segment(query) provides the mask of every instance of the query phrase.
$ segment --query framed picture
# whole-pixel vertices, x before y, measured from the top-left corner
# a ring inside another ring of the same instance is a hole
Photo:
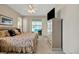
[[[3,25],[13,25],[13,19],[9,17],[4,16],[0,16],[0,24]]]

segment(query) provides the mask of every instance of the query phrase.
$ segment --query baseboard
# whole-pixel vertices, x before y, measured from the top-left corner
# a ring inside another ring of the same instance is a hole
[[[69,51],[64,51],[64,50],[62,51],[66,54],[73,54],[73,53]]]
[[[63,49],[59,48],[52,48],[53,51],[61,51]]]

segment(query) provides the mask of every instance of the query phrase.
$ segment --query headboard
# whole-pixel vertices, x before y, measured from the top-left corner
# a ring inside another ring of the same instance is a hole
[[[11,35],[8,33],[9,28],[10,29],[16,29],[16,27],[3,27],[5,26],[1,27],[0,25],[0,37],[6,37]]]
[[[2,26],[4,27],[0,27],[0,31],[3,30],[15,29],[17,27],[6,27]]]

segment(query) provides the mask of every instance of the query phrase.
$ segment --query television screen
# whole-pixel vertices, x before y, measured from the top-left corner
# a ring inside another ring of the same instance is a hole
[[[47,20],[49,20],[53,18],[55,18],[55,8],[52,9],[52,10],[48,12],[47,16]]]

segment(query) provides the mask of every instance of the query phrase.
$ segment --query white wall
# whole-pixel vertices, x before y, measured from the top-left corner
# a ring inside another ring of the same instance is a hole
[[[17,12],[5,5],[0,5],[0,14],[6,16],[13,18],[13,26],[17,26],[17,18],[20,17],[20,13],[19,15]],[[1,25],[0,24],[0,26],[1,26]]]
[[[43,36],[47,36],[48,32],[47,34],[47,18],[45,17],[43,18],[42,19],[42,34]]]
[[[32,32],[32,28],[31,30],[32,26],[31,27],[32,24],[31,17],[27,16],[25,17],[23,17],[23,31],[26,32]]]
[[[65,5],[65,7],[61,9],[62,13],[61,11],[61,18],[63,18],[63,51],[66,53],[79,53],[79,5]]]
[[[27,19],[24,19],[23,17],[23,25],[22,29],[23,27],[23,32],[27,32],[28,31],[27,28]]]

